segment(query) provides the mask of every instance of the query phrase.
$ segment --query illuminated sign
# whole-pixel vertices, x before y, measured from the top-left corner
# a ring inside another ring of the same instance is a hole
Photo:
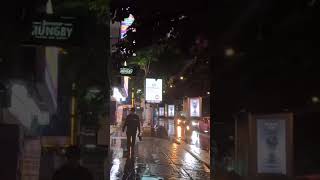
[[[77,18],[73,17],[62,17],[51,15],[45,15],[37,18],[33,20],[32,25],[32,30],[30,33],[30,38],[25,42],[26,44],[45,45],[64,45],[62,46],[69,45],[81,45],[82,36],[80,30],[80,26],[79,22],[80,22]]]
[[[34,38],[43,39],[49,39],[62,40],[66,40],[70,38],[73,30],[72,24],[70,23],[49,22],[48,22],[44,20],[43,21],[33,22],[33,28],[32,35]]]
[[[135,68],[134,67],[126,66],[121,66],[119,70],[120,75],[125,76],[131,76],[135,75],[136,71],[135,73]]]
[[[170,117],[174,117],[175,113],[175,108],[174,107],[176,106],[172,105],[168,105],[168,116]]]
[[[200,98],[190,98],[190,102],[189,100],[190,104],[189,103],[190,110],[190,117],[200,117]]]
[[[146,96],[146,101],[150,103],[160,103],[162,100],[162,79],[156,79],[146,78],[145,88]]]

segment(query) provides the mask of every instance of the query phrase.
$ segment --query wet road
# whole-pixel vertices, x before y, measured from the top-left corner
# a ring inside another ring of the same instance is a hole
[[[132,159],[128,159],[123,157],[123,148],[120,147],[125,147],[125,139],[118,138],[116,141],[118,146],[113,152],[113,167],[112,165],[110,180],[131,179],[152,179],[152,177],[156,179],[174,180],[185,179],[192,179],[203,180],[210,179],[210,170],[201,162],[195,158],[189,153],[179,145],[164,139],[145,137],[142,142],[137,142],[135,149],[135,153]]]
[[[197,126],[196,126],[189,125],[188,129],[186,125],[175,126],[174,121],[173,119],[166,119],[160,118],[157,122],[158,127],[162,127],[168,132],[166,132],[169,137],[169,138],[173,139],[174,138],[185,142],[188,144],[192,145],[197,148],[199,148],[206,151],[209,151],[210,147],[210,135],[207,133],[199,132]]]

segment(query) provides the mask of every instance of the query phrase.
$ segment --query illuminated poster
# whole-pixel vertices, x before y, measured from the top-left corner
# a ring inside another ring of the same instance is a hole
[[[200,98],[190,98],[190,117],[200,117]]]
[[[164,107],[159,107],[159,116],[164,116]]]
[[[282,174],[286,175],[286,127],[285,120],[275,119],[257,119],[257,167],[258,173]]]
[[[170,117],[174,117],[175,112],[174,105],[168,105],[168,116]]]
[[[162,100],[162,79],[154,79],[146,78],[146,87],[145,91],[146,93],[146,101],[149,103],[160,103]]]

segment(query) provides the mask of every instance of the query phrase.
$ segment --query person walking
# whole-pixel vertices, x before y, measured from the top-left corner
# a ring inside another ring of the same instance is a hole
[[[93,180],[93,176],[91,172],[86,168],[80,165],[80,150],[79,148],[75,146],[72,146],[68,148],[66,153],[67,161],[65,164],[54,173],[52,180]]]
[[[127,136],[127,148],[129,157],[131,157],[134,153],[134,148],[137,132],[138,129],[138,136],[140,137],[141,130],[140,127],[140,120],[138,115],[136,114],[135,113],[135,108],[131,108],[131,110],[130,114],[126,117],[125,122],[122,129],[123,133],[125,130],[125,128],[127,128],[126,132]]]

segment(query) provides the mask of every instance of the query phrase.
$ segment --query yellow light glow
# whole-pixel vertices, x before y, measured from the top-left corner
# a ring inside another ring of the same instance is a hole
[[[190,127],[189,126],[185,127],[188,129],[186,130],[190,130]]]
[[[181,126],[177,126],[177,134],[178,138],[181,138],[182,131]]]

